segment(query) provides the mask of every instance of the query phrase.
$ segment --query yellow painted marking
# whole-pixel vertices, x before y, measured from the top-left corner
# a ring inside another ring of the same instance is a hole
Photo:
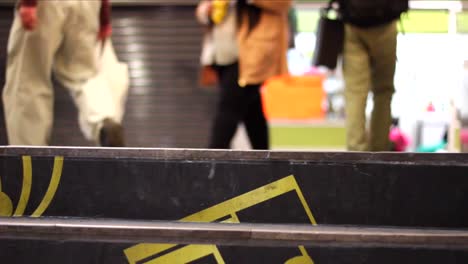
[[[301,252],[302,255],[307,256],[308,256],[308,252],[306,250],[304,246],[299,246],[299,248]]]
[[[210,255],[214,256],[218,264],[225,264],[225,263],[217,247],[212,245],[189,245],[169,253],[147,262],[144,264],[167,264],[169,263],[173,264],[178,263],[188,263]]]
[[[295,179],[292,175],[291,177],[293,177],[294,183],[297,187],[295,189],[299,198],[304,209],[305,210],[310,222],[313,224],[311,225],[317,225],[317,223],[308,204],[307,203],[304,196]]]
[[[216,246],[217,251],[213,253],[217,263],[220,264],[225,264],[224,259],[223,260],[222,256]]]
[[[16,217],[23,216],[25,210],[28,203],[31,191],[32,183],[32,165],[31,156],[24,156],[22,157],[23,169],[23,181],[20,198],[16,209],[13,215],[14,216]]]
[[[0,217],[9,217],[12,215],[13,211],[13,205],[11,199],[5,193],[1,192],[0,193]]]
[[[140,260],[151,256],[169,249],[173,247],[177,246],[177,244],[158,244],[142,243],[134,246],[130,248],[124,250],[124,252],[130,264],[135,264]]]
[[[314,264],[313,260],[310,257],[305,249],[306,248],[300,247],[299,248],[302,254],[301,256],[297,256],[286,261],[285,264]]]
[[[246,193],[194,214],[188,216],[180,220],[183,222],[212,222],[230,215],[232,217],[224,222],[240,223],[236,213],[245,209],[264,202],[279,196],[295,190],[302,205],[312,225],[316,225],[315,219],[293,175],[291,175],[284,178]],[[162,252],[160,244],[145,244],[138,244],[125,250],[124,251],[130,264],[134,263]],[[298,258],[306,259],[310,259],[304,247],[300,246],[299,248],[304,255]],[[173,245],[165,249],[173,247],[176,245]],[[157,257],[158,260],[163,257]],[[157,263],[161,262],[153,262]]]
[[[125,255],[131,264],[136,264],[140,260],[142,255],[149,256],[157,254],[167,250],[178,245],[176,244],[153,244],[143,243],[135,246],[131,248],[124,250]],[[241,223],[238,217],[234,212],[229,219],[222,221],[222,223]],[[222,260],[221,256],[218,251],[217,254],[214,254],[219,263],[225,263],[223,262],[219,262],[217,255],[219,255],[219,258]],[[154,263],[159,263],[158,261]],[[153,262],[148,262],[151,263]]]
[[[10,198],[6,193],[2,192],[2,186],[1,175],[0,178],[0,217],[9,217],[12,215],[13,211],[13,204]]]
[[[211,222],[229,215],[233,212],[237,212],[269,200],[294,190],[300,190],[294,177],[291,175],[275,182],[271,183],[239,196],[191,215],[184,218],[180,221],[187,222]],[[310,211],[302,195],[301,203],[307,207],[306,211]],[[311,222],[314,224],[313,216]]]
[[[240,219],[238,217],[236,213],[232,213],[231,216],[229,223],[240,223]]]
[[[53,170],[51,179],[49,185],[49,186],[43,199],[39,206],[37,208],[31,216],[32,217],[39,217],[43,214],[50,204],[54,197],[57,190],[58,186],[59,185],[63,167],[63,162],[64,158],[62,157],[55,157]]]

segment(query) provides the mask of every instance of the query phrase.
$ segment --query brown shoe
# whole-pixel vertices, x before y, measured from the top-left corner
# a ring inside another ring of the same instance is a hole
[[[99,136],[100,145],[104,147],[124,147],[125,145],[124,140],[123,127],[119,124],[112,120],[108,118],[107,118],[103,121],[103,125],[100,131]]]

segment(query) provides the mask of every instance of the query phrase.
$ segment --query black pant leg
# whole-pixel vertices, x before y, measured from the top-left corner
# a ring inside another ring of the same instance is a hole
[[[243,90],[238,85],[238,78],[239,74],[238,63],[225,66],[218,66],[216,67],[218,74],[220,90],[218,103],[211,133],[209,148],[222,149],[226,149],[230,148],[231,141],[237,129],[238,124],[242,119],[244,108],[243,104],[244,98]]]
[[[247,108],[245,113],[243,119],[246,129],[248,135],[253,149],[257,149],[264,150],[269,149],[269,134],[267,121],[264,114],[260,91],[261,85],[250,85],[241,89],[245,89],[246,95],[245,103]]]

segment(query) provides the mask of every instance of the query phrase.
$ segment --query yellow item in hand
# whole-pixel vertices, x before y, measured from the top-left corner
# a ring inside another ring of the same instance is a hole
[[[211,18],[214,23],[214,24],[218,24],[222,22],[226,16],[228,10],[229,4],[229,0],[213,0],[212,3],[212,11]]]

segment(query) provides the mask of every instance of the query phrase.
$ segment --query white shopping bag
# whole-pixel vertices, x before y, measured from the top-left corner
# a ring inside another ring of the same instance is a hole
[[[112,118],[119,123],[123,122],[122,121],[125,110],[125,106],[128,94],[129,84],[129,78],[128,65],[125,63],[119,61],[116,55],[114,48],[110,39],[104,43],[102,58],[102,63],[101,67],[102,73],[105,77],[109,84],[108,86],[111,90],[116,109]]]
[[[119,61],[113,48],[112,41],[109,39],[100,44],[97,50],[98,54],[98,74],[86,82],[82,89],[80,101],[82,106],[79,115],[79,122],[80,128],[86,139],[97,142],[102,121],[106,118],[110,118],[116,122],[121,123],[125,112],[125,106],[128,94],[129,84],[128,64]]]

